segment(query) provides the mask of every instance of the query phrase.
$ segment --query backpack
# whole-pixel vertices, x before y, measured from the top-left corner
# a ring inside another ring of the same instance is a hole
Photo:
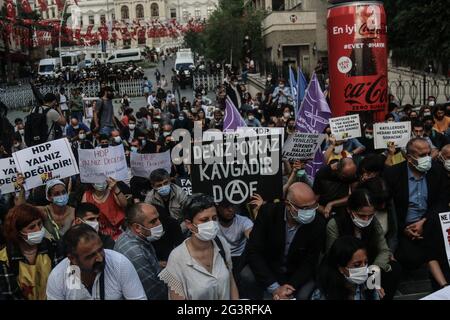
[[[37,105],[30,114],[26,116],[26,120],[24,130],[25,130],[24,134],[25,142],[28,147],[36,145],[43,143],[47,141],[51,131],[54,127],[59,127],[62,135],[62,131],[61,128],[53,123],[49,131],[47,124],[47,114],[51,108],[48,108],[41,113],[39,112],[42,107]],[[57,128],[55,128],[55,139],[57,134],[56,131]]]

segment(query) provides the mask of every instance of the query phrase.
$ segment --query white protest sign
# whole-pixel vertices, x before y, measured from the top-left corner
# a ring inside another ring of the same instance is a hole
[[[440,213],[439,215],[441,226],[446,253],[449,264],[450,266],[450,212],[446,212],[444,213]]]
[[[238,133],[246,134],[250,131],[254,132],[257,135],[281,135],[282,137],[281,141],[283,145],[284,139],[284,135],[285,131],[284,128],[278,127],[238,127],[235,132]]]
[[[47,181],[55,179],[61,179],[75,175],[79,173],[78,167],[70,145],[67,139],[63,138],[24,149],[14,153],[13,154],[14,159],[18,172],[22,173],[25,179],[25,189],[29,190],[45,184]]]
[[[410,139],[411,135],[411,121],[405,121],[403,122],[375,123],[373,127],[374,131],[374,145],[375,149],[384,149],[388,148],[388,143],[394,143],[396,147],[400,148],[405,147]]]
[[[151,172],[157,169],[162,168],[170,173],[171,169],[171,163],[170,150],[162,153],[146,154],[140,154],[135,152],[131,152],[130,160],[131,170],[132,175],[147,178],[149,178]]]
[[[284,145],[283,150],[283,160],[287,160],[291,162],[295,162],[297,160],[308,160],[313,159],[316,152],[322,142],[325,138],[325,134],[305,133],[297,132],[288,138]]]
[[[331,132],[336,138],[336,140],[344,140],[361,137],[360,119],[358,113],[353,115],[345,116],[342,117],[330,118],[329,121]]]
[[[6,194],[14,192],[20,190],[16,184],[17,172],[15,163],[14,158],[10,157],[5,159],[0,159],[0,190],[2,194]]]
[[[82,183],[103,183],[109,177],[119,181],[123,181],[128,179],[128,169],[124,151],[123,145],[114,146],[106,148],[86,149],[79,149],[80,178]]]

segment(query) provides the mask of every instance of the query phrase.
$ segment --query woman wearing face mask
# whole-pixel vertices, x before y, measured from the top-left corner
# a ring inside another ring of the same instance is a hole
[[[372,197],[368,190],[364,189],[356,189],[349,197],[347,207],[347,214],[339,215],[331,219],[327,226],[327,230],[326,249],[329,250],[337,238],[344,236],[352,236],[362,240],[367,249],[369,264],[378,266],[382,272],[381,277],[382,281],[381,285],[383,289],[380,289],[380,297],[383,299],[386,293],[386,299],[392,299],[398,283],[400,272],[399,264],[393,261],[393,256],[387,244],[384,231],[381,225],[375,215],[376,211],[374,207]]]
[[[343,236],[335,241],[323,261],[319,269],[317,280],[317,287],[312,296],[312,300],[379,300],[380,296],[377,290],[371,290],[367,288],[366,283],[368,276],[368,266],[369,262],[367,250],[363,242],[360,240],[351,236]]]
[[[169,299],[176,300],[223,300],[238,299],[239,295],[232,272],[232,264],[229,246],[224,239],[217,236],[219,229],[216,208],[212,198],[202,194],[196,194],[191,197],[183,209],[186,226],[193,234],[179,246],[173,250],[169,257],[166,268],[159,274],[159,278],[166,283],[169,289]]]
[[[10,300],[45,300],[47,280],[52,268],[64,257],[58,257],[53,245],[51,241],[45,238],[45,229],[43,225],[44,216],[40,210],[35,207],[28,204],[22,204],[11,209],[7,215],[4,222],[3,233],[8,244],[0,252],[0,295],[1,299]]]
[[[37,206],[36,208],[41,211],[44,217],[44,226],[47,232],[46,237],[47,237],[56,241],[61,239],[64,234],[69,230],[75,217],[75,209],[68,205],[69,197],[69,193],[64,183],[60,180],[54,179],[47,182],[45,192],[46,199],[51,203],[45,206]],[[17,182],[21,189],[17,204],[21,204],[25,203],[25,194],[23,186],[24,180],[22,175],[18,175]]]
[[[127,205],[127,199],[117,185],[117,181],[108,177],[104,183],[100,183],[92,184],[92,189],[88,190],[83,194],[82,201],[94,204],[99,208],[100,212],[99,219],[100,227],[99,232],[103,234],[111,236],[115,241],[122,232],[122,225],[125,219],[125,215],[124,210]]]

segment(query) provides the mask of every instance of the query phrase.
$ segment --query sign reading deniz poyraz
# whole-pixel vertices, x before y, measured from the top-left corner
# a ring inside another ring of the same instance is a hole
[[[141,154],[134,152],[131,153],[130,160],[131,172],[132,176],[137,176],[147,178],[149,178],[152,171],[161,168],[165,169],[169,174],[171,171],[171,165],[170,150],[162,153],[148,154]]]
[[[25,181],[24,189],[28,190],[35,188],[44,184],[48,181],[54,179],[61,179],[75,175],[79,173],[78,167],[68,140],[63,138],[24,149],[17,152],[13,153],[14,160],[17,167],[17,171],[23,174]]]
[[[194,144],[192,148],[193,160],[191,175],[193,193],[205,193],[211,195],[217,203],[226,200],[234,204],[240,204],[248,200],[254,193],[258,193],[266,200],[280,199],[282,195],[281,154],[281,135],[257,135],[255,132],[248,134],[237,133],[224,133],[222,139],[213,141],[204,141]]]
[[[10,157],[11,158],[0,159],[0,190],[2,194],[6,194],[18,191],[21,191],[16,182],[17,176],[17,171],[15,163],[14,158]]]
[[[330,118],[329,121],[331,132],[336,138],[336,140],[344,140],[361,137],[360,119],[358,113],[353,115],[345,116],[342,117]]]
[[[396,147],[400,148],[405,147],[410,139],[411,135],[411,121],[405,121],[403,122],[375,123],[373,128],[374,130],[374,145],[375,149],[386,149],[390,143],[394,143]]]
[[[444,243],[445,248],[449,265],[450,265],[450,212],[446,212],[444,213],[440,213],[439,215]]]
[[[283,147],[283,160],[287,160],[291,162],[298,160],[308,160],[313,159],[316,152],[322,142],[325,138],[325,134],[305,133],[297,132],[288,138]]]
[[[86,149],[80,149],[79,152],[80,178],[82,183],[101,183],[105,182],[107,178],[112,178],[118,181],[122,181],[128,179],[128,169],[124,151],[123,145],[114,146],[106,148]]]

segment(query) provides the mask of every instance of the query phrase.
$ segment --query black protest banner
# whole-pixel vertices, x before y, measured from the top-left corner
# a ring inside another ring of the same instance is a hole
[[[194,144],[192,153],[194,157],[191,173],[192,189],[194,193],[203,193],[211,195],[217,203],[226,200],[234,204],[241,204],[247,201],[252,194],[257,193],[267,200],[281,199],[282,195],[281,143],[282,135],[262,135],[247,137],[236,134],[224,134],[222,142],[208,142],[204,141],[200,144]]]

